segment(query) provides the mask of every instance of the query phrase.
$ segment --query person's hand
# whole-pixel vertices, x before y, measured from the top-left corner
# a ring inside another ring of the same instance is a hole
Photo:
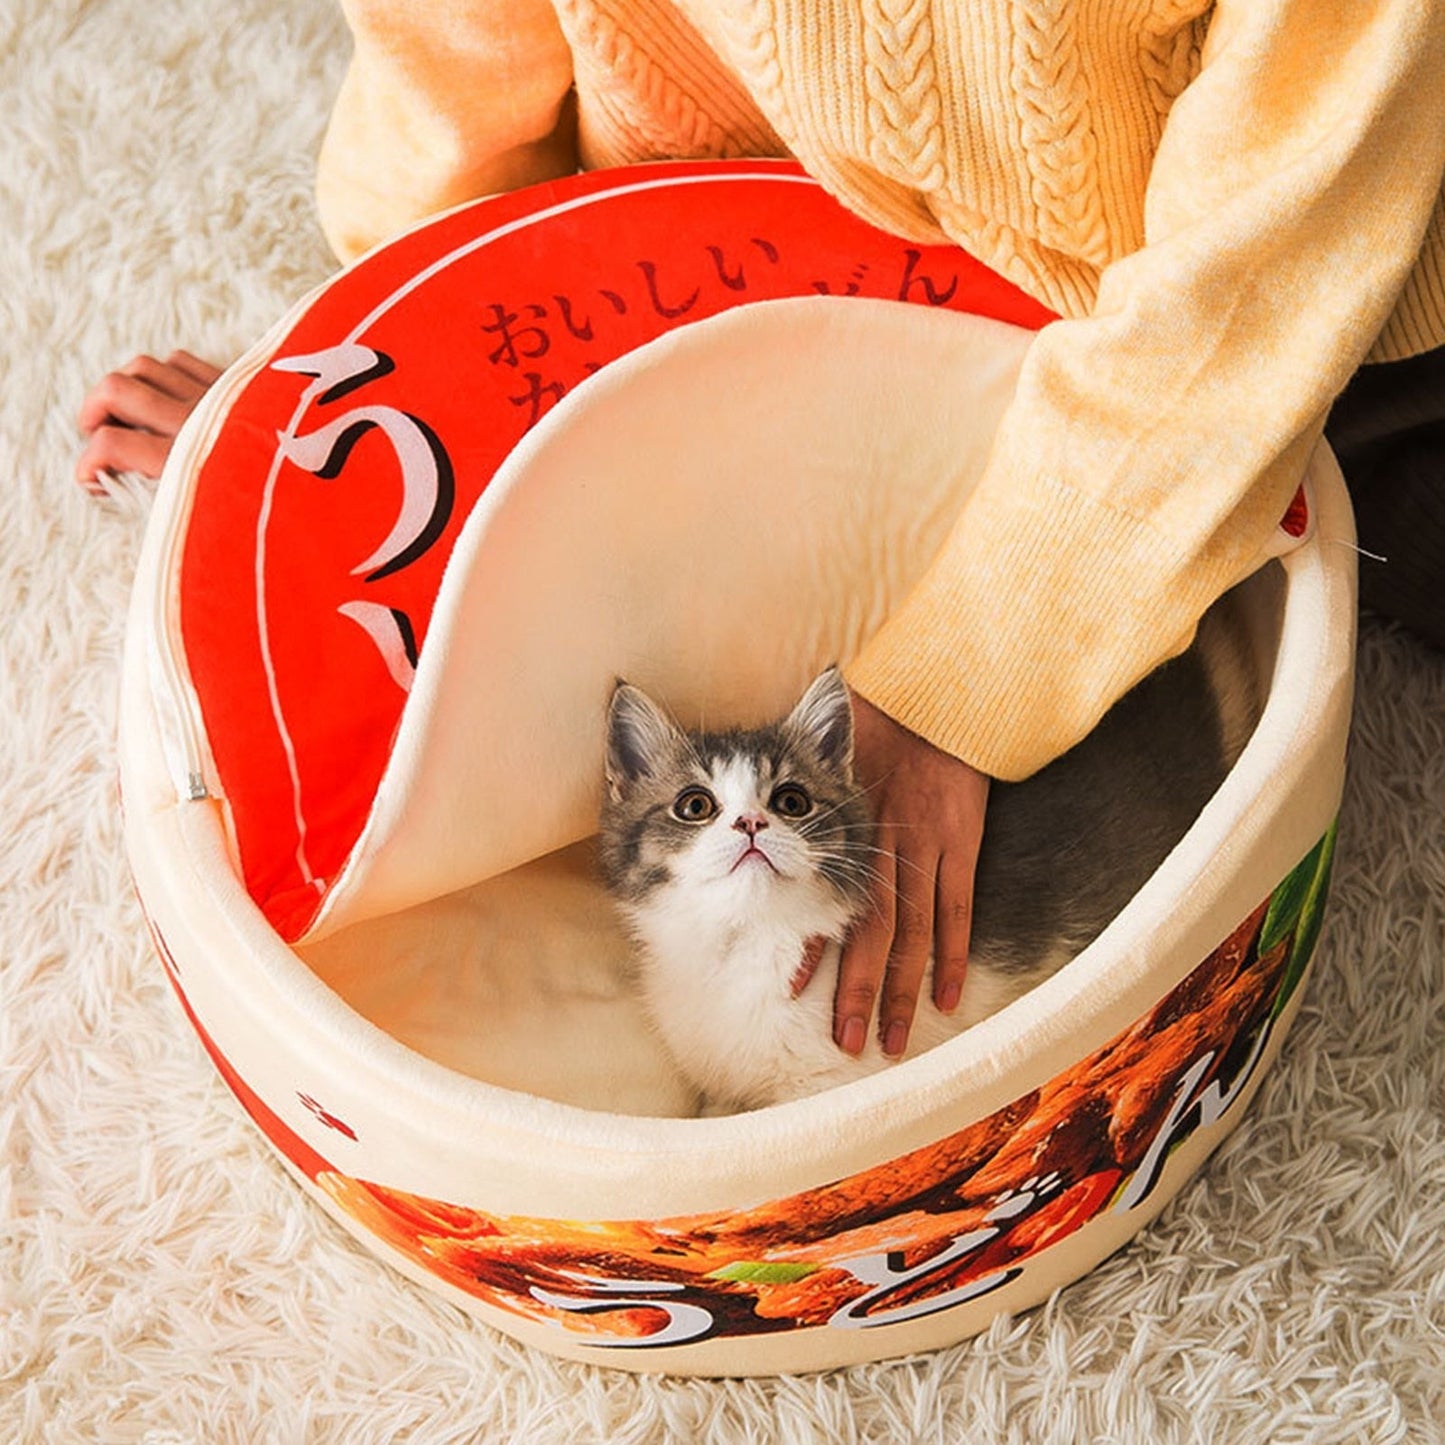
[[[101,472],[135,472],[153,480],[160,475],[177,433],[199,400],[221,374],[218,368],[181,350],[161,362],[143,355],[104,377],[85,397],[78,416],[79,429],[89,439],[76,465],[76,479],[91,492],[102,492]]]
[[[855,772],[870,798],[876,820],[874,904],[845,941],[835,997],[834,1040],[848,1054],[861,1052],[880,987],[879,1038],[885,1053],[895,1058],[905,1050],[931,951],[933,1004],[947,1014],[957,1006],[966,970],[971,926],[974,872],[983,829],[989,777],[916,736],[858,695],[852,694],[855,728]]]

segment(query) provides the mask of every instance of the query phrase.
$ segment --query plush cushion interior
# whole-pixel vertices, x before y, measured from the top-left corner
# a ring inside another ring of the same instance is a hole
[[[628,981],[628,947],[590,862],[600,791],[601,719],[615,676],[626,675],[666,699],[683,722],[748,722],[779,713],[820,666],[853,655],[924,569],[978,477],[1030,335],[997,322],[822,297],[745,309],[661,339],[581,388],[534,430],[498,475],[468,524],[448,571],[390,766],[357,853],[299,955],[360,1014],[434,1061],[482,1080],[584,1107],[651,1116],[687,1113],[691,1099],[648,1027]],[[1239,614],[1266,689],[1284,594],[1276,566],[1243,589]]]

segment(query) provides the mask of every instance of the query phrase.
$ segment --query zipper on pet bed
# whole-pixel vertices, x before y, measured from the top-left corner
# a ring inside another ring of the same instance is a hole
[[[207,778],[198,722],[194,715],[195,701],[188,684],[182,677],[171,646],[162,633],[157,633],[151,659],[168,705],[158,704],[160,731],[169,771],[180,799],[184,801],[202,801],[212,796]],[[163,628],[165,609],[162,602],[157,625]]]
[[[180,801],[202,801],[210,796],[199,704],[179,652],[178,588],[180,567],[195,480],[189,475],[182,495],[177,496],[166,524],[162,557],[152,602],[149,657],[153,703],[167,769]],[[184,467],[193,448],[186,448],[183,455],[178,443],[172,458],[176,473],[185,477]]]
[[[198,461],[208,454],[235,397],[251,379],[257,367],[237,365],[216,383],[178,436],[171,453],[156,503],[168,502],[165,517],[156,519],[164,526],[163,545],[152,602],[149,657],[152,695],[166,767],[180,802],[198,802],[220,796],[211,780],[214,774],[197,695],[191,681],[180,638],[179,584],[183,555],[198,477]]]

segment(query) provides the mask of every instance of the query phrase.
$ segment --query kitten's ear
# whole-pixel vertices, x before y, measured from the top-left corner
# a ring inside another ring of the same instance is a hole
[[[672,720],[640,689],[618,679],[609,705],[607,738],[606,779],[613,798],[618,799],[641,777],[654,774],[677,741],[679,732]]]
[[[851,770],[853,754],[853,718],[850,698],[839,668],[835,665],[829,667],[813,681],[786,720],[786,726],[793,730],[811,746],[826,765],[845,771]]]

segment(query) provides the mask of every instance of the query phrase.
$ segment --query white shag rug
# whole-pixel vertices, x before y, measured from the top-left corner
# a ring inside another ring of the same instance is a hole
[[[1331,920],[1304,1011],[1248,1121],[1142,1239],[1040,1310],[934,1356],[804,1378],[724,1382],[640,1378],[537,1356],[388,1274],[301,1197],[210,1068],[150,952],[129,883],[117,810],[114,729],[122,619],[145,509],[138,499],[94,503],[72,484],[73,416],[87,383],[142,349],[231,358],[330,268],[310,203],[313,157],[347,46],[342,23],[327,1],[0,0],[0,570],[0,917],[0,1441],[164,1445],[276,1442],[935,1442],[1435,1442],[1445,1438],[1445,662],[1377,625],[1363,629],[1358,718]]]

